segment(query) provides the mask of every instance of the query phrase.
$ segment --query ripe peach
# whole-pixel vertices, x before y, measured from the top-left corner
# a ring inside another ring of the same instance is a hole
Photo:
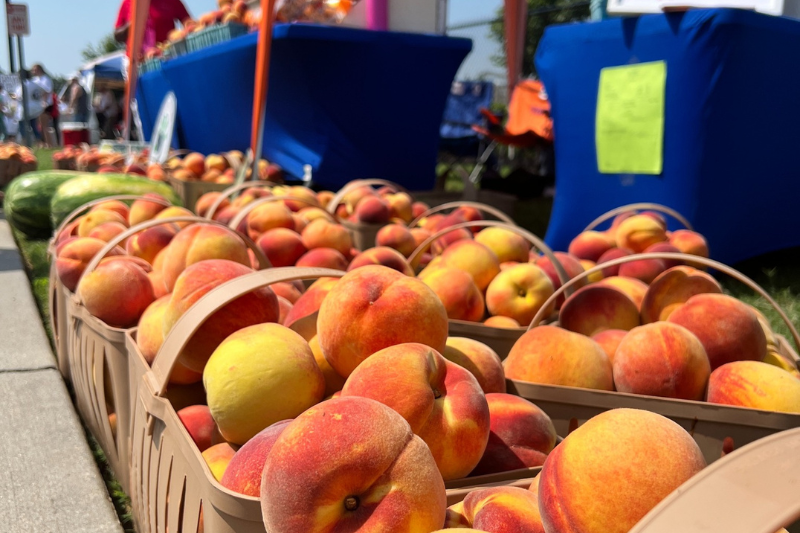
[[[444,305],[448,318],[452,320],[479,321],[484,317],[484,297],[473,281],[472,277],[467,273],[458,269],[445,267],[435,270],[422,280],[437,295]]]
[[[494,316],[488,318],[484,321],[484,325],[492,327],[509,329],[518,328],[522,326],[515,320],[511,318],[502,316]]]
[[[629,331],[611,329],[609,330],[604,330],[592,336],[592,340],[596,341],[604,350],[613,366],[614,357],[619,344]]]
[[[667,321],[683,326],[695,334],[704,346],[713,370],[729,362],[745,360],[763,361],[766,355],[766,336],[757,318],[748,305],[732,297],[721,294],[699,294],[689,298],[686,303],[674,310]]]
[[[261,474],[268,455],[277,440],[284,430],[292,420],[284,420],[275,423],[264,429],[243,445],[236,453],[229,463],[220,481],[221,485],[235,492],[249,496],[259,497],[261,490]]]
[[[264,233],[275,228],[286,228],[294,230],[295,224],[291,211],[281,202],[275,201],[263,204],[256,207],[247,215],[247,232],[250,237],[255,240]]]
[[[720,366],[711,373],[708,385],[707,401],[711,403],[790,413],[800,413],[800,379],[777,367],[766,363],[755,361],[736,361]]]
[[[88,237],[80,237],[65,244],[58,253],[56,259],[56,271],[58,276],[62,283],[69,291],[74,292],[77,288],[80,279],[92,258],[107,244],[103,241]],[[125,254],[121,248],[117,247],[106,256],[113,256]]]
[[[152,363],[162,344],[164,339],[163,328],[163,318],[170,299],[169,295],[160,297],[148,306],[142,314],[138,323],[138,328],[136,336],[137,341],[137,345],[142,355],[149,365]]]
[[[481,230],[475,237],[475,241],[482,244],[494,252],[501,264],[508,261],[523,262],[527,262],[531,246],[526,239],[514,232],[508,229],[500,227],[488,227]]]
[[[319,313],[317,324],[320,345],[327,360],[341,376],[346,377],[364,360],[372,354],[384,348],[398,344],[417,342],[431,347],[440,353],[444,350],[448,331],[447,315],[444,306],[435,293],[420,280],[401,274],[384,266],[367,266],[350,271],[336,283],[322,303]]]
[[[695,295],[705,293],[722,293],[721,287],[717,281],[707,273],[688,266],[676,266],[664,272],[653,281],[645,294],[641,307],[642,323],[649,323],[661,320],[667,320],[671,313],[682,305],[690,298]]]
[[[208,448],[202,452],[202,456],[206,462],[214,478],[219,482],[223,477],[228,465],[235,455],[235,451],[231,445],[226,442],[222,442]]]
[[[415,219],[427,212],[431,208],[426,203],[418,201],[412,203],[412,214]]]
[[[666,270],[665,263],[659,259],[642,259],[621,264],[619,270],[619,276],[637,279],[644,283],[648,284]]]
[[[620,276],[611,276],[600,281],[597,285],[611,287],[620,291],[627,295],[636,305],[638,310],[640,309],[645,296],[648,289],[648,285],[637,279]]]
[[[114,261],[101,264],[92,272],[85,274],[80,280],[77,291],[87,310],[93,315],[112,327],[124,328],[135,326],[144,310],[155,300],[153,289],[146,272],[138,265],[131,261]]]
[[[287,195],[297,198],[300,200],[286,199],[284,202],[289,209],[294,212],[298,212],[304,208],[313,207],[319,207],[320,204],[314,191],[302,186],[295,186],[284,189],[276,189],[275,196],[283,196],[285,191]]]
[[[306,224],[318,219],[323,219],[330,222],[329,214],[325,210],[320,207],[304,207],[294,214],[299,216],[305,220]]]
[[[105,222],[95,227],[89,232],[88,237],[98,239],[107,242],[129,229],[122,223],[118,222]],[[126,246],[127,239],[120,243],[122,246]]]
[[[182,167],[195,175],[199,177],[204,173],[206,168],[204,155],[194,152],[185,156],[182,162]]]
[[[463,502],[463,511],[464,521],[474,529],[447,529],[442,532],[447,533],[453,531],[490,531],[516,533],[544,533],[538,506],[538,496],[529,491],[518,487],[497,486],[474,490],[467,495]]]
[[[412,199],[406,192],[399,192],[398,193],[386,195],[384,198],[389,205],[391,217],[400,219],[407,223],[411,222],[413,220]]]
[[[264,287],[240,297],[223,307],[206,319],[202,326],[196,331],[178,358],[179,362],[195,372],[202,372],[208,359],[220,343],[234,332],[251,325],[277,321],[279,317],[279,310],[277,298],[271,289]],[[163,327],[165,335],[170,331],[177,321],[190,307],[211,290],[231,279],[253,272],[250,268],[231,261],[220,259],[200,261],[190,266],[181,274],[176,282],[165,314]]]
[[[685,328],[669,322],[657,322],[632,329],[621,341],[613,358],[613,373],[616,389],[621,392],[690,400],[702,400],[711,370],[708,358],[702,345],[695,335]]]
[[[284,325],[292,329],[309,341],[316,335],[317,327],[317,314],[323,301],[330,291],[339,280],[336,278],[320,278],[310,286],[306,292],[296,301],[292,309],[285,319]]]
[[[306,411],[286,427],[268,455],[264,466],[261,485],[261,506],[266,530],[287,533],[370,530],[391,533],[433,531],[444,523],[446,508],[444,483],[429,449],[420,438],[413,434],[408,423],[392,409],[368,398],[342,397],[327,401]]]
[[[633,252],[625,248],[613,248],[606,252],[597,260],[597,264],[600,265],[609,261],[634,254]],[[620,265],[605,267],[602,271],[603,278],[607,278],[619,275]]]
[[[347,268],[348,271],[364,266],[371,265],[382,265],[409,276],[414,276],[414,271],[401,253],[394,249],[387,247],[374,247],[366,250],[355,256],[350,264]]]
[[[564,304],[559,315],[560,325],[565,329],[588,336],[592,336],[606,329],[630,330],[640,324],[639,312],[635,303],[624,293],[614,288],[600,284],[594,284],[582,288],[575,292]]]
[[[645,411],[629,409],[615,409],[595,416],[564,439],[550,454],[544,465],[539,485],[539,506],[546,531],[579,531],[587,533],[626,533],[664,498],[706,466],[699,447],[689,434],[676,423],[660,415]]]
[[[169,245],[175,235],[175,230],[163,225],[148,228],[133,235],[128,239],[125,245],[126,251],[129,255],[141,258],[153,264],[157,255]]]
[[[376,246],[382,246],[389,247],[399,251],[405,257],[409,257],[416,248],[417,244],[413,235],[409,229],[399,224],[390,224],[380,229],[377,234],[376,239]]]
[[[342,390],[346,380],[339,375],[330,365],[325,358],[319,345],[318,338],[316,335],[308,342],[314,356],[316,362],[323,374],[325,381],[325,396],[326,398]]]
[[[219,437],[216,424],[208,407],[204,405],[193,405],[181,409],[177,411],[177,415],[189,434],[190,437],[201,453],[212,446],[215,440],[219,440]]]
[[[195,205],[195,212],[198,216],[205,217],[211,206],[217,201],[221,194],[221,192],[215,191],[203,194],[198,200]],[[221,202],[216,211],[216,213],[230,205],[230,200],[227,198]]]
[[[391,215],[390,207],[386,201],[378,197],[370,196],[359,202],[355,209],[355,215],[358,222],[373,224],[384,224],[390,221]]]
[[[279,316],[278,323],[282,325],[286,318],[286,317],[291,310],[292,306],[291,302],[280,296],[278,296],[279,310]]]
[[[441,256],[443,266],[461,269],[471,275],[476,285],[480,291],[484,291],[500,271],[498,258],[489,248],[473,240],[463,240],[452,244],[445,249]]]
[[[605,390],[613,390],[612,369],[608,357],[599,344],[585,336],[552,326],[539,326],[528,331],[519,338],[512,348],[503,365],[507,379],[546,384]]]
[[[319,191],[317,194],[317,200],[319,204],[322,209],[326,209],[331,200],[335,197],[335,193],[325,190],[327,191]]]
[[[88,213],[82,217],[78,227],[78,236],[83,237],[88,237],[90,232],[99,225],[110,222],[116,222],[126,226],[127,222],[125,218],[116,211],[104,210],[96,210]]]
[[[308,251],[304,244],[300,235],[291,229],[283,228],[274,228],[262,234],[257,243],[269,260],[273,267],[278,267],[293,266],[301,256]]]
[[[152,218],[157,219],[162,219],[176,217],[193,217],[194,215],[192,212],[185,208],[176,206],[172,206],[164,209],[157,214]],[[192,222],[178,222],[174,224],[180,228],[184,228],[190,225]]]
[[[493,315],[507,316],[522,324],[529,324],[544,303],[554,292],[553,284],[544,270],[534,264],[522,263],[497,274],[486,290],[486,302],[489,312]]]
[[[521,397],[502,393],[486,394],[491,419],[489,439],[485,453],[470,475],[481,475],[532,467],[541,466],[555,445],[557,436],[555,428],[549,416],[533,403]]]
[[[216,170],[221,173],[225,171],[229,166],[228,162],[223,155],[216,154],[211,154],[205,158],[205,170]]]
[[[601,270],[592,274],[588,275],[587,280],[589,284],[598,282],[603,279],[603,274]],[[593,268],[597,266],[594,262],[587,260],[581,260],[579,261],[585,272]]]
[[[347,259],[338,251],[331,248],[316,248],[302,255],[296,262],[296,266],[301,267],[312,267],[329,268],[344,271],[347,267]]]
[[[708,244],[703,236],[696,232],[684,229],[672,232],[669,239],[669,243],[678,248],[681,252],[708,258],[709,254]]]
[[[124,202],[117,200],[108,200],[94,205],[89,212],[106,210],[107,211],[115,211],[122,217],[126,225],[130,214],[130,209]]]
[[[497,353],[485,344],[472,339],[461,337],[448,337],[446,347],[442,355],[450,361],[461,366],[471,372],[485,394],[506,392],[506,385],[502,362]]]
[[[275,283],[269,286],[277,296],[285,298],[289,302],[294,305],[295,302],[302,296],[304,289],[302,282],[278,282],[280,283]]]
[[[680,250],[668,242],[662,242],[651,245],[643,253],[681,253]],[[668,269],[684,264],[679,260],[668,259],[666,260],[662,260],[667,270]]]
[[[306,249],[311,250],[319,248],[331,248],[337,251],[343,255],[348,254],[352,246],[352,239],[347,229],[343,226],[332,223],[325,219],[318,219],[309,223],[302,232],[302,242]]]
[[[605,253],[616,246],[614,239],[605,233],[594,231],[585,231],[576,236],[569,245],[568,252],[579,259],[589,260],[595,262]]]
[[[656,243],[667,241],[665,228],[656,220],[652,217],[645,215],[635,215],[624,220],[617,229],[615,236],[617,247],[622,248],[626,248],[636,253],[640,253],[650,246]]]
[[[178,278],[187,267],[204,260],[215,259],[224,259],[247,266],[251,264],[244,241],[237,235],[228,229],[201,223],[197,223],[181,230],[172,240],[167,249],[162,269],[167,289],[172,291]]]
[[[582,265],[580,263],[579,259],[569,254],[561,252],[554,252],[555,257],[561,264],[566,272],[567,276],[571,279],[584,272]],[[549,258],[545,256],[540,256],[530,262],[532,262],[544,270],[550,278],[553,284],[554,290],[558,290],[562,284],[555,268]],[[556,308],[558,309],[564,304],[565,296],[561,294],[556,303]],[[572,287],[577,289],[586,285],[588,281],[582,280]]]
[[[342,391],[342,397],[357,396],[374,399],[394,409],[409,423],[413,432],[428,445],[444,480],[466,477],[478,463],[484,452],[489,434],[489,411],[485,396],[473,375],[462,367],[445,359],[440,353],[423,344],[405,343],[388,347],[375,353],[361,363],[349,376]]]

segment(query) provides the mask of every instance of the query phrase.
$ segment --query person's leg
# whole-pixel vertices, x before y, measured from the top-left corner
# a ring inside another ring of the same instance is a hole
[[[59,117],[52,117],[52,123],[54,130],[54,132],[56,147],[60,147],[62,144],[61,134],[59,124]]]

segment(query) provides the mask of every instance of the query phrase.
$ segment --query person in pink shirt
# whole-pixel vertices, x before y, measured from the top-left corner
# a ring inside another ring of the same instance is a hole
[[[149,12],[145,30],[142,53],[156,47],[157,43],[166,41],[169,32],[175,29],[175,20],[182,22],[192,17],[181,0],[150,0]],[[114,35],[117,42],[127,42],[132,17],[131,12],[131,0],[123,0],[118,13]]]

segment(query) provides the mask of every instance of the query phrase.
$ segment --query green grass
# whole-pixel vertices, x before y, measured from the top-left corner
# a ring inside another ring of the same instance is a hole
[[[53,168],[52,156],[55,152],[61,149],[34,149],[34,155],[36,156],[38,163],[38,170],[49,170]]]

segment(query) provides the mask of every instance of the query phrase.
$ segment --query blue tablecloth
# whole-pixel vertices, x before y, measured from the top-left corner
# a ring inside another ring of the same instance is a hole
[[[800,245],[796,202],[800,195],[800,104],[800,21],[729,9],[711,9],[548,27],[536,53],[535,64],[551,98],[554,123],[557,182],[552,216],[546,239],[549,245],[561,250],[596,216],[625,203],[649,201],[665,204],[684,214],[708,239],[712,257],[730,263],[781,248]],[[600,68],[659,60],[667,61],[663,174],[656,176],[601,175],[597,168],[594,129]]]
[[[381,177],[417,190],[430,189],[434,185],[440,126],[444,107],[455,73],[471,48],[471,41],[440,36],[369,31],[325,26],[296,24],[275,26],[274,33],[263,155],[296,176],[302,176],[305,163],[313,166],[314,181],[333,190],[353,179]],[[182,146],[205,153],[249,147],[257,35],[252,34],[163,63],[162,74],[177,96]],[[147,93],[149,81],[144,75],[140,81]]]
[[[138,109],[142,124],[144,139],[150,140],[157,116],[164,98],[171,88],[160,70],[146,73],[141,76],[137,84],[136,97]],[[175,129],[177,142],[179,142],[179,124],[176,123]]]

